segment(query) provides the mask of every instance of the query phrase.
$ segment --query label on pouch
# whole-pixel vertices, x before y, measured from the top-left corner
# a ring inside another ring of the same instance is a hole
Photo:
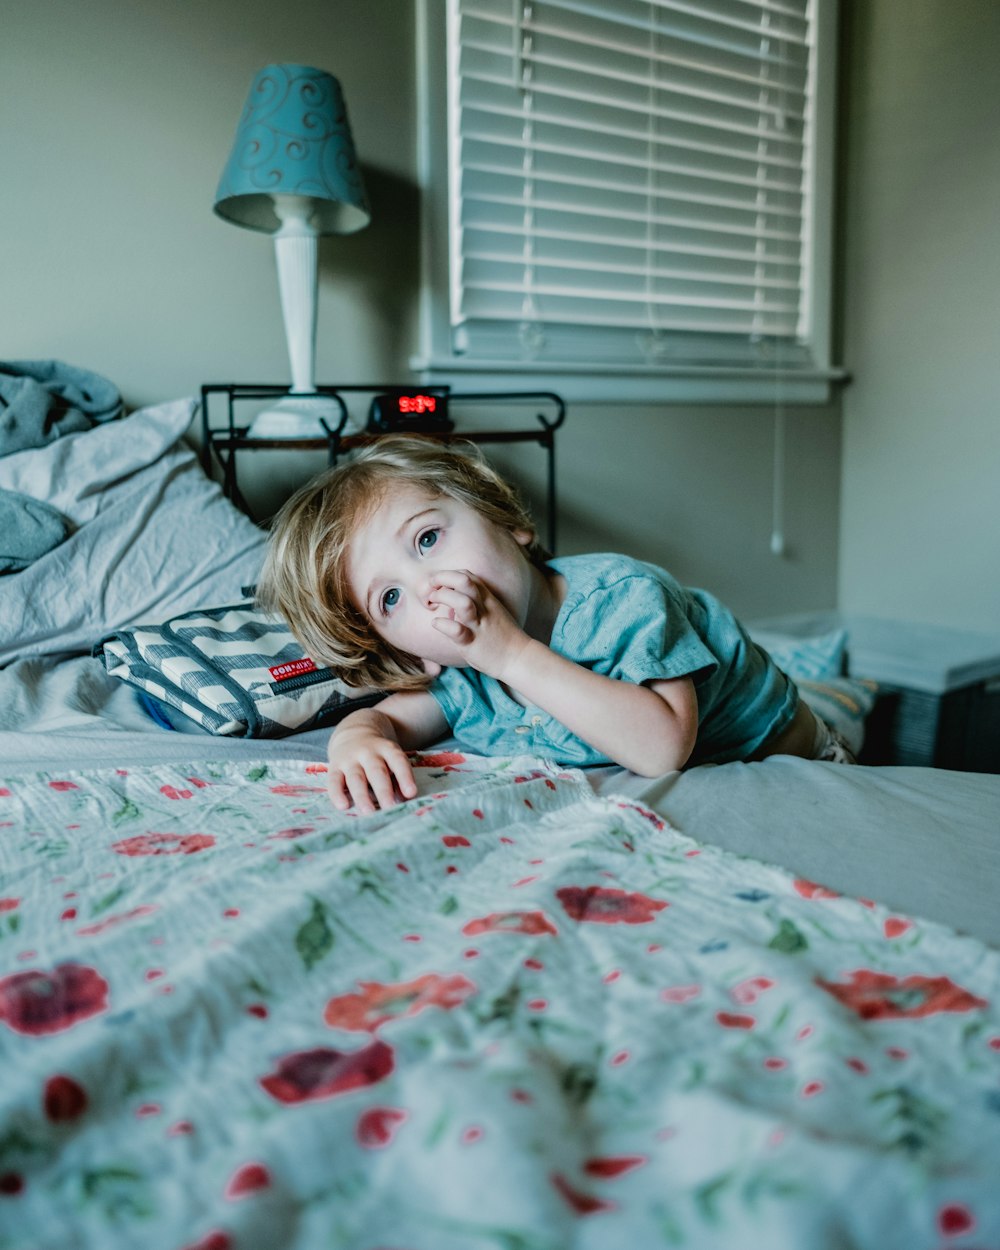
[[[298,660],[291,661],[269,668],[269,672],[273,680],[278,682],[307,673],[316,671],[317,666],[310,658],[306,657]]]

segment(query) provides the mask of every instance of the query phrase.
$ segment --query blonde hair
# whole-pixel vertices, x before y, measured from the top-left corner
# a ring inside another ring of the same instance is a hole
[[[294,494],[275,517],[257,592],[257,601],[265,610],[283,616],[308,655],[321,665],[331,668],[348,686],[398,690],[425,688],[429,681],[418,659],[389,645],[351,601],[347,572],[348,549],[355,529],[372,515],[392,486],[409,485],[436,497],[456,499],[506,531],[536,531],[531,518],[514,489],[486,462],[477,448],[464,442],[459,449],[430,438],[410,435],[389,435],[361,450],[350,460],[318,476]],[[543,563],[549,555],[533,540],[524,554],[535,563]]]

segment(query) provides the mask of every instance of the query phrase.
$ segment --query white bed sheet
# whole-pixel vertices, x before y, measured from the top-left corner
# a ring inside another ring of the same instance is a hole
[[[682,832],[731,851],[782,865],[804,878],[848,895],[871,898],[903,913],[937,921],[1000,948],[1000,911],[997,884],[1000,880],[1000,776],[914,767],[848,767],[777,755],[760,763],[707,766],[635,786],[632,792]]]

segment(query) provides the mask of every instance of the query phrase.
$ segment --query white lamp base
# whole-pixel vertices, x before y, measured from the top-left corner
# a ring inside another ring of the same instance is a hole
[[[333,431],[339,424],[343,415],[339,405],[326,397],[291,394],[255,416],[249,428],[247,437],[265,439],[322,439],[327,436],[320,422],[321,417]],[[348,433],[352,427],[350,420],[342,433]]]

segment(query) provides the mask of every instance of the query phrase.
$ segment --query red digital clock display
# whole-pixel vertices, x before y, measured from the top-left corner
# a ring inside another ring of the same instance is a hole
[[[409,431],[417,433],[446,433],[454,427],[448,415],[448,388],[442,387],[424,390],[401,388],[375,395],[372,399],[367,429],[374,432]]]
[[[398,395],[398,411],[402,414],[432,414],[436,412],[437,406],[437,397],[427,394]]]

